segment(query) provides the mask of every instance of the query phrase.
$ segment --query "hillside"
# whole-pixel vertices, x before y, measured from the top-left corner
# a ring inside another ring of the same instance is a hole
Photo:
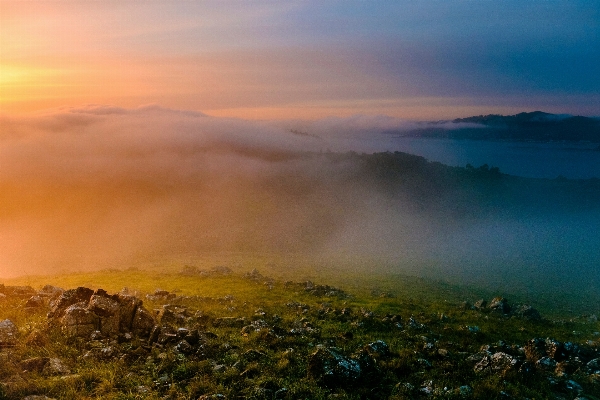
[[[0,286],[0,399],[168,399],[179,400],[238,399],[483,399],[596,399],[600,396],[599,375],[598,321],[594,315],[548,314],[516,299],[411,277],[384,276],[385,287],[374,285],[372,274],[347,276],[348,286],[332,286],[315,276],[284,281],[240,266],[206,268],[202,264],[164,267],[162,273],[135,269],[104,271],[100,273],[23,278]],[[123,282],[130,284],[126,289],[118,285]]]
[[[496,114],[475,116],[447,121],[431,122],[409,132],[405,136],[478,140],[536,141],[540,142],[555,141],[584,141],[600,143],[600,119],[580,116],[561,115],[545,113],[540,111],[526,113],[526,112],[510,116],[494,115]]]

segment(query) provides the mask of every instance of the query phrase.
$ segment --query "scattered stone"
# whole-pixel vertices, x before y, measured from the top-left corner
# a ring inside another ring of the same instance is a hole
[[[506,299],[502,297],[495,297],[495,298],[491,300],[490,304],[488,306],[489,309],[493,311],[503,313],[501,314],[506,314],[510,313],[511,308]]]
[[[44,301],[42,297],[38,295],[33,295],[35,296],[30,297],[25,304],[25,308],[42,308],[45,306]]]
[[[34,357],[36,358],[31,358],[24,360],[19,363],[19,367],[25,372],[34,372],[41,373],[47,363],[49,362],[50,358],[46,357]]]
[[[94,291],[90,289],[83,287],[78,287],[78,288],[65,291],[54,301],[50,303],[51,310],[48,314],[48,318],[61,318],[64,314],[66,309],[72,305],[79,303],[83,303],[87,304],[94,293]]]
[[[487,305],[487,301],[483,299],[479,299],[481,300],[476,301],[473,306],[476,310],[480,310],[485,309]]]
[[[515,315],[524,319],[535,321],[538,321],[542,319],[540,314],[536,309],[529,305],[520,305],[514,312]]]
[[[59,375],[63,376],[68,375],[72,372],[64,364],[60,359],[56,358],[50,358],[43,368],[42,374],[47,375]]]
[[[319,346],[316,351],[309,356],[308,365],[308,372],[309,376],[326,386],[331,387],[339,387],[339,386],[356,384],[361,375],[361,369],[358,362],[342,355],[338,349]]]
[[[486,355],[475,365],[474,370],[480,373],[484,372],[503,375],[509,371],[517,369],[519,363],[517,359],[503,352],[497,352],[490,356]]]
[[[11,347],[17,345],[18,333],[18,329],[14,323],[10,319],[6,319],[0,322],[0,347]]]

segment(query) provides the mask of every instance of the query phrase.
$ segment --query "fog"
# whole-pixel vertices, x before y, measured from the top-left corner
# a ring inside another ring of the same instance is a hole
[[[596,233],[600,218],[594,195],[581,204],[570,201],[568,191],[554,199],[529,193],[512,194],[505,200],[485,197],[485,193],[459,186],[436,188],[435,184],[397,185],[404,175],[384,179],[367,171],[360,156],[335,156],[340,151],[370,152],[395,151],[393,139],[379,132],[414,128],[414,123],[387,117],[359,117],[313,121],[249,121],[211,117],[198,113],[150,106],[133,109],[92,106],[76,109],[64,109],[27,117],[0,117],[0,272],[2,277],[107,268],[122,268],[145,261],[230,253],[309,257],[314,260],[359,259],[369,268],[380,265],[397,272],[431,276],[464,282],[517,287],[530,291],[554,285],[596,291],[600,242]]]

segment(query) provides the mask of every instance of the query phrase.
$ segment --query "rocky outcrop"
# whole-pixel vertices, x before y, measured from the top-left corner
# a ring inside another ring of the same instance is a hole
[[[99,332],[103,336],[109,337],[116,336],[120,333],[130,332],[138,336],[147,337],[156,323],[152,314],[142,306],[142,301],[133,296],[119,293],[111,295],[101,288],[95,291],[83,287],[79,288],[65,291],[52,303],[48,317],[53,320],[59,321],[62,330],[67,336],[88,337],[94,332]]]

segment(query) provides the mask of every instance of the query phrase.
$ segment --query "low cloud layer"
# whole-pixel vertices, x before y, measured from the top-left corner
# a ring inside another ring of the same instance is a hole
[[[362,259],[385,263],[412,273],[442,273],[468,281],[510,278],[540,284],[539,278],[560,282],[569,271],[575,271],[571,281],[593,286],[600,282],[591,266],[599,256],[595,228],[600,221],[598,212],[579,211],[535,212],[536,204],[525,205],[522,212],[493,205],[481,210],[480,198],[458,188],[446,188],[439,196],[417,186],[405,192],[390,188],[362,170],[356,159],[331,156],[332,152],[377,152],[395,149],[388,132],[414,129],[415,123],[387,117],[359,117],[313,121],[258,122],[210,117],[200,113],[149,106],[132,109],[98,106],[59,110],[42,115],[23,117],[0,117],[0,273],[5,277],[27,274],[46,274],[64,270],[87,270],[222,253],[302,255],[319,259]],[[457,213],[457,201],[469,206]]]

